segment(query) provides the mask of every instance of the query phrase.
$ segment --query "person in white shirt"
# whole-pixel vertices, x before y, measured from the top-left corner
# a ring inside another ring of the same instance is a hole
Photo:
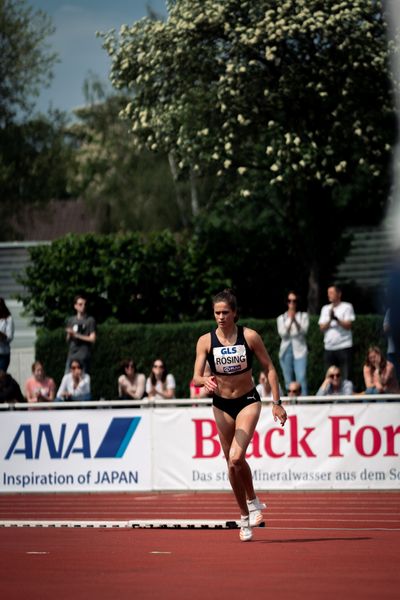
[[[322,307],[318,323],[324,335],[324,360],[326,368],[334,365],[340,368],[343,380],[352,380],[353,344],[352,325],[355,320],[355,313],[352,304],[341,300],[342,293],[340,287],[333,285],[328,287],[327,292],[329,303]]]
[[[145,393],[145,374],[137,372],[136,364],[133,359],[126,359],[122,361],[120,369],[121,374],[118,379],[118,397],[121,399],[134,400],[138,400],[142,399]]]
[[[307,312],[298,311],[298,297],[295,292],[289,291],[287,298],[288,308],[286,312],[280,315],[277,319],[277,327],[281,340],[279,355],[280,364],[285,382],[286,390],[288,390],[290,383],[294,380],[300,382],[304,395],[308,394],[307,377],[307,362],[308,350],[306,340],[306,336],[309,326],[309,317]]]
[[[168,373],[165,363],[162,359],[159,358],[154,360],[151,373],[146,382],[146,393],[149,399],[171,399],[175,398],[175,391],[176,385],[174,376],[170,373]]]
[[[64,375],[56,396],[56,401],[87,401],[91,400],[91,395],[90,378],[89,374],[83,372],[82,363],[76,359],[73,359],[70,368],[70,373]]]

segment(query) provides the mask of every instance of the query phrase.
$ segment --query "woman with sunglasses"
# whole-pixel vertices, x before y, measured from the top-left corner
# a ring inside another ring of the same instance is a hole
[[[118,380],[118,395],[119,399],[130,400],[139,400],[143,398],[145,393],[145,374],[137,372],[136,364],[133,359],[128,358],[122,361],[120,367],[120,374]]]
[[[307,312],[298,311],[298,297],[295,292],[291,291],[287,295],[287,310],[277,318],[277,325],[278,333],[281,338],[279,354],[280,364],[284,378],[286,390],[288,390],[291,382],[296,380],[300,383],[303,395],[308,395],[307,376],[307,362],[308,350],[306,340],[306,336],[309,326],[309,316]]]
[[[154,360],[151,372],[146,382],[146,393],[149,399],[171,399],[175,398],[175,391],[176,385],[174,376],[170,373],[168,373],[166,365],[162,359],[159,358]]]
[[[354,390],[353,389],[353,384],[350,380],[342,379],[340,368],[335,366],[336,365],[331,365],[328,369],[326,373],[325,378],[323,382],[317,392],[315,396],[340,395],[352,395]]]
[[[91,383],[89,374],[84,372],[82,363],[76,359],[71,360],[70,372],[63,376],[61,383],[56,396],[56,401],[87,401],[91,400]]]
[[[193,379],[196,385],[205,387],[213,399],[213,412],[222,448],[227,462],[229,480],[241,513],[240,541],[250,541],[253,535],[252,528],[260,525],[263,520],[261,509],[266,507],[255,495],[251,470],[246,460],[246,452],[258,422],[261,410],[261,401],[252,377],[252,360],[255,355],[266,374],[272,391],[272,414],[283,426],[287,418],[285,410],[281,405],[278,378],[275,368],[260,336],[256,331],[236,324],[238,317],[237,300],[230,290],[224,290],[213,298],[213,310],[217,327],[199,338],[197,345]],[[204,375],[207,361],[211,370],[211,375]]]

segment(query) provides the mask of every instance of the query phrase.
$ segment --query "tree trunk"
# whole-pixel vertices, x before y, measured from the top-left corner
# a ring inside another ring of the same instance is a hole
[[[199,211],[198,195],[196,183],[196,178],[192,168],[190,170],[190,180],[191,198],[191,202],[192,216],[195,217],[198,215]]]
[[[185,210],[185,200],[183,195],[180,189],[178,179],[178,170],[176,164],[175,158],[172,151],[168,153],[168,159],[171,172],[175,186],[176,197],[177,203],[180,213],[182,223],[185,228],[188,223],[187,216]]]
[[[308,311],[311,314],[317,314],[319,306],[319,281],[318,281],[316,265],[314,263],[310,269],[309,273],[308,282],[308,293],[307,297]]]

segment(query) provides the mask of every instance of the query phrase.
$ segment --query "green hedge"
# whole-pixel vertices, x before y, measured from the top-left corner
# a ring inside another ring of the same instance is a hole
[[[93,354],[91,377],[93,398],[115,399],[117,395],[117,366],[124,357],[133,357],[140,371],[148,375],[151,369],[152,362],[157,356],[164,359],[170,372],[174,374],[177,385],[177,397],[184,398],[189,396],[189,383],[192,376],[197,338],[214,327],[212,320],[194,323],[162,324],[100,325]],[[382,317],[374,315],[357,316],[353,329],[354,341],[354,383],[357,391],[363,391],[362,368],[367,348],[370,344],[377,344],[386,352],[386,342],[382,330]],[[36,358],[44,363],[47,373],[55,378],[57,385],[61,380],[64,370],[67,351],[64,328],[53,331],[41,331],[36,342]],[[307,340],[309,348],[308,373],[309,393],[314,395],[324,377],[323,348],[323,338],[318,326],[318,317],[310,317],[310,327]],[[272,319],[268,320],[244,319],[241,323],[257,330],[262,337],[279,373],[281,385],[284,381],[279,366],[278,353],[280,340],[276,328],[276,321]],[[258,378],[259,366],[256,361],[254,370],[255,378]]]

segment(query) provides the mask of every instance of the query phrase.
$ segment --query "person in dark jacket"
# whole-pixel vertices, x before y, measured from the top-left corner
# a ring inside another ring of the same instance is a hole
[[[17,402],[22,402],[22,403],[26,401],[22,393],[19,385],[13,378],[10,374],[0,369],[0,403]]]

